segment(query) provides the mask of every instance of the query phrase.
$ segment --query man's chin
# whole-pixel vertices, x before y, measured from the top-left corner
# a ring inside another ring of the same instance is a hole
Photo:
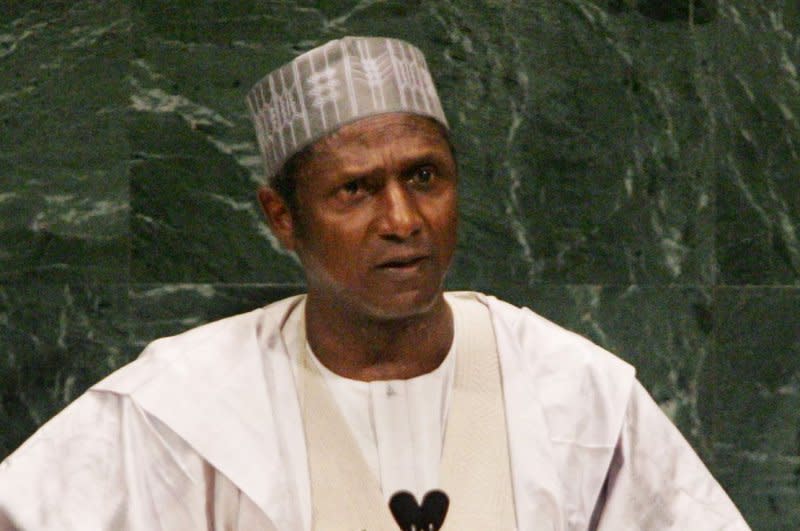
[[[393,321],[409,319],[421,316],[430,313],[442,299],[442,291],[427,294],[416,292],[396,293],[388,296],[378,301],[372,301],[364,307],[365,312],[369,318],[376,320],[389,321]]]

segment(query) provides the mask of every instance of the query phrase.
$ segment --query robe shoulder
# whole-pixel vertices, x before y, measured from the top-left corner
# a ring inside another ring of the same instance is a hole
[[[480,296],[492,310],[508,400],[510,431],[520,433],[532,443],[538,436],[519,427],[536,416],[529,413],[540,406],[549,448],[536,463],[529,463],[540,479],[550,471],[554,480],[550,485],[552,498],[557,499],[568,529],[595,529],[599,531],[626,529],[680,530],[684,529],[745,530],[749,528],[739,512],[685,439],[635,377],[635,370],[628,363],[588,340],[555,324],[526,308],[519,308],[492,297]],[[519,517],[532,522],[543,512],[531,510],[529,519],[523,506]],[[534,497],[537,491],[518,481],[517,491],[529,490]],[[517,453],[521,456],[536,446],[529,443]],[[523,464],[515,473],[522,475]],[[523,456],[517,462],[528,463]],[[515,419],[522,419],[515,428]]]
[[[635,375],[635,369],[625,361],[584,337],[561,326],[536,313],[527,307],[518,307],[489,295],[477,295],[488,304],[495,318],[495,327],[500,326],[510,337],[515,347],[521,349],[527,366],[540,366],[554,372],[593,371],[606,374],[610,378],[632,379]]]
[[[505,374],[525,379],[526,385],[532,387],[547,420],[551,440],[581,445],[615,447],[635,382],[635,370],[630,364],[587,339],[552,322],[527,308],[520,308],[490,296],[480,295],[492,311],[500,356]]]
[[[279,339],[273,332],[277,330],[291,307],[299,300],[299,296],[278,301],[267,306],[205,324],[176,335],[157,339],[148,344],[136,360],[113,373],[93,386],[93,390],[114,392],[120,394],[135,394],[145,389],[172,387],[179,381],[200,381],[213,386],[215,382],[223,382],[229,371],[251,358],[273,350],[273,343]],[[265,340],[264,349],[260,342]]]

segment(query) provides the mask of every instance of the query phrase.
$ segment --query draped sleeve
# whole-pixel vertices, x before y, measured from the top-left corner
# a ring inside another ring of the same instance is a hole
[[[243,497],[233,484],[211,467],[187,444],[165,425],[145,412],[130,397],[109,392],[89,391],[46,424],[23,445],[0,465],[0,530],[107,530],[234,529],[240,524]],[[262,528],[270,529],[269,523],[261,522]]]
[[[744,531],[750,529],[737,509],[691,447],[638,381],[632,391],[623,426],[600,499],[596,508],[591,528],[600,531],[641,530],[659,531],[692,529],[722,531]]]

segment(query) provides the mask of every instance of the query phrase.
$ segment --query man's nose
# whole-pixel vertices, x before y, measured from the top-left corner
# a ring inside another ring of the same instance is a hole
[[[405,240],[415,235],[422,229],[422,219],[419,213],[415,199],[412,194],[402,183],[392,180],[385,185],[382,204],[383,210],[381,217],[380,235],[386,239]]]

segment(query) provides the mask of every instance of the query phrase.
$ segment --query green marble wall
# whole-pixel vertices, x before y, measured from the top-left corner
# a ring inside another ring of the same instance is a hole
[[[261,176],[257,150],[242,97],[256,78],[305,49],[345,34],[378,34],[410,39],[426,52],[454,130],[463,178],[460,252],[449,280],[450,287],[482,290],[531,307],[616,352],[639,367],[639,376],[697,449],[757,530],[797,530],[800,526],[800,138],[800,3],[796,0],[385,0],[303,1],[12,0],[0,7],[0,459],[97,379],[135,357],[148,341],[303,290],[300,271],[268,235],[253,197]]]

